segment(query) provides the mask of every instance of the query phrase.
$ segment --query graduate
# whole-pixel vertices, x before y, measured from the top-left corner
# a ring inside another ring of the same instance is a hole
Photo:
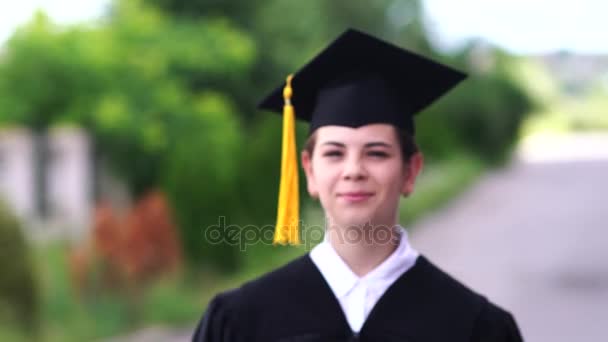
[[[463,73],[355,30],[348,30],[261,102],[260,108],[283,114],[283,145],[276,243],[299,243],[297,157],[294,133],[295,118],[310,122],[309,138],[301,155],[309,195],[319,200],[326,218],[325,239],[307,254],[238,288],[217,295],[210,303],[193,336],[193,341],[214,342],[252,341],[279,342],[361,341],[446,342],[516,342],[523,340],[512,315],[448,275],[410,245],[407,232],[398,224],[399,199],[412,193],[416,179],[423,166],[423,158],[415,143],[414,116],[464,79]]]

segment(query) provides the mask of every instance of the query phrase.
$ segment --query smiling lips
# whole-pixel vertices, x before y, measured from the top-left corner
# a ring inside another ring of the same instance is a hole
[[[374,195],[374,194],[375,193],[371,192],[355,191],[357,192],[346,192],[338,193],[338,197],[342,198],[349,202],[361,202],[366,200]]]

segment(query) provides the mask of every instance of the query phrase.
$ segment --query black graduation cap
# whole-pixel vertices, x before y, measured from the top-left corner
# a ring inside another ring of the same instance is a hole
[[[292,102],[297,118],[310,122],[310,133],[320,126],[333,125],[356,127],[373,123],[390,123],[414,135],[413,116],[436,100],[466,77],[463,73],[354,29],[348,29],[293,76],[292,84],[293,92]],[[259,108],[281,113],[284,105],[283,90],[286,84],[284,83],[271,93],[259,104]]]
[[[285,83],[277,88],[259,104],[259,108],[284,113],[283,128],[281,174],[277,220],[274,243],[299,244],[299,200],[297,158],[295,142],[295,117],[310,122],[310,133],[322,126],[331,125],[354,127],[375,123],[389,123],[414,135],[413,116],[438,98],[465,78],[465,74],[356,30],[349,29],[294,75],[290,75]]]

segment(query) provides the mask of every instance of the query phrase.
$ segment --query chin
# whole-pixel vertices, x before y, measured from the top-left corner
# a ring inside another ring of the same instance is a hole
[[[345,212],[341,213],[340,217],[337,217],[336,222],[341,226],[349,226],[364,227],[370,224],[372,220],[372,216],[368,215],[360,210],[351,213]]]

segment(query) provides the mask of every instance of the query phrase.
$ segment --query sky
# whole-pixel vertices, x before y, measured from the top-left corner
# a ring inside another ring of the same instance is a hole
[[[517,54],[533,54],[564,50],[583,53],[599,53],[608,54],[608,1],[602,0],[423,0],[428,19],[428,26],[439,45],[446,49],[454,48],[471,38],[481,38]],[[55,21],[61,24],[67,24],[90,20],[99,17],[111,0],[0,0],[0,44],[4,43],[12,33],[16,27],[27,22],[37,8],[41,8]]]
[[[601,53],[608,54],[608,1],[604,0],[440,0],[424,0],[425,9],[429,15],[430,29],[436,33],[444,46],[453,46],[467,38],[478,37],[501,46],[515,53],[526,54],[560,50],[568,50],[583,53]]]
[[[3,44],[11,35],[15,28],[28,22],[31,18],[37,9],[42,9],[56,22],[62,24],[68,24],[91,20],[98,17],[102,14],[104,9],[110,2],[109,0],[0,0],[0,44]]]

